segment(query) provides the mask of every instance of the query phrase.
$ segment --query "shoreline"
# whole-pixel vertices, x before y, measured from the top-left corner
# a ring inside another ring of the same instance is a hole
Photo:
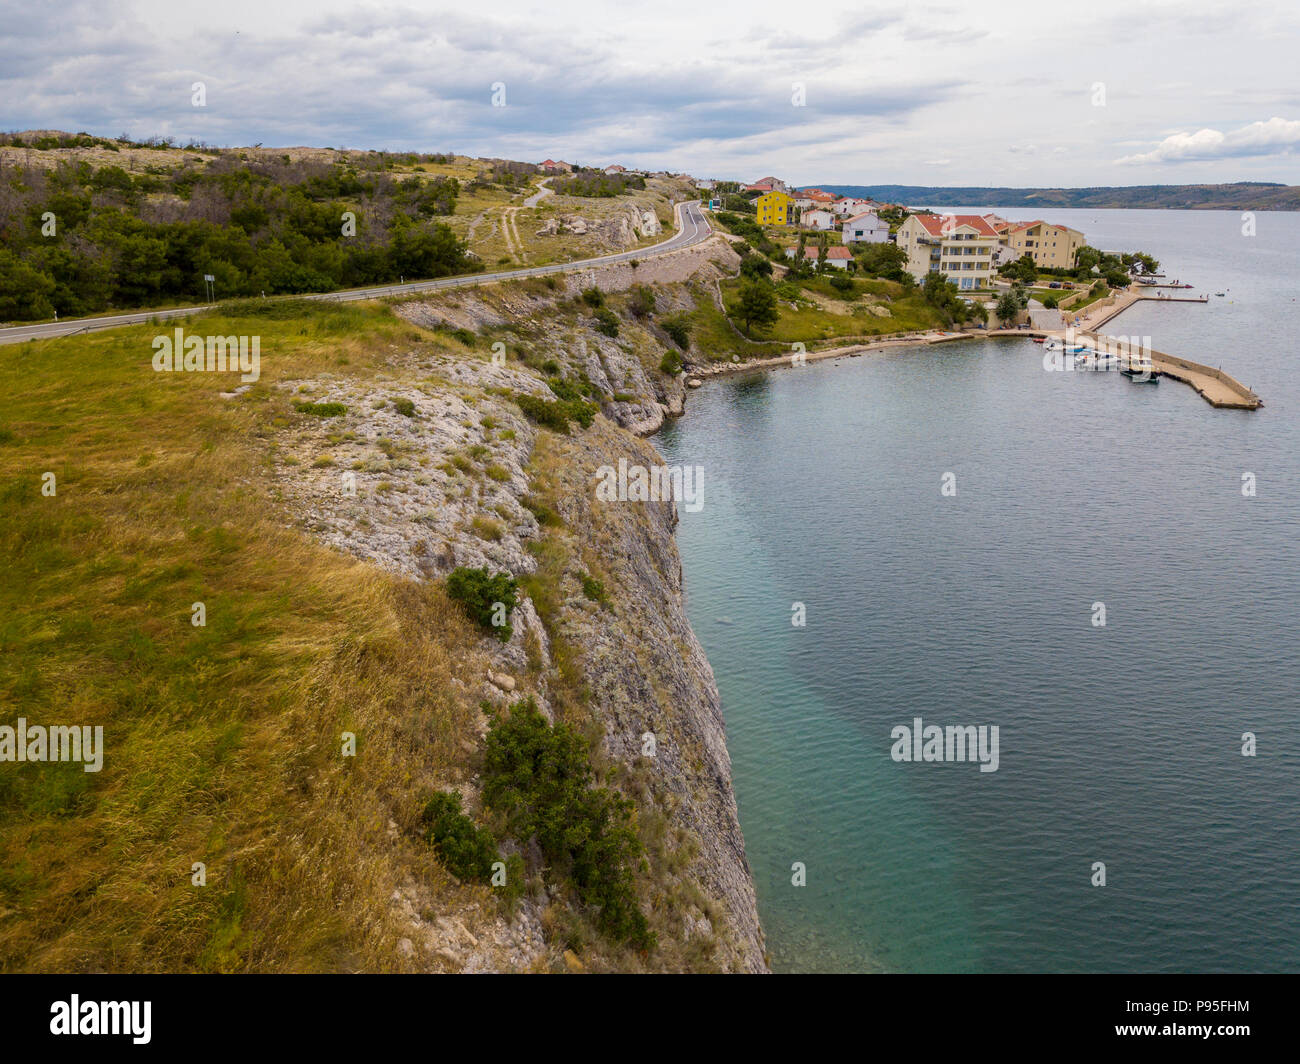
[[[1019,329],[998,329],[978,331],[952,331],[930,330],[916,334],[828,349],[716,364],[694,370],[686,375],[687,391],[698,388],[708,379],[796,366],[816,361],[859,356],[867,352],[907,346],[931,345],[978,338],[1030,338],[1081,339],[1096,345],[1113,347],[1126,341],[1096,331],[1096,326],[1112,320],[1136,303],[1145,300],[1158,301],[1153,296],[1134,294],[1133,298],[1112,309],[1090,328],[1070,326],[1063,330]],[[1150,358],[1158,373],[1189,386],[1213,407],[1223,409],[1258,410],[1266,404],[1252,389],[1223,370],[1152,349]],[[1204,302],[1198,299],[1185,302]]]

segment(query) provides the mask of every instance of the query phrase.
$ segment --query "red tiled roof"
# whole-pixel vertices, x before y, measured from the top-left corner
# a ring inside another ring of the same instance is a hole
[[[853,258],[848,248],[842,245],[835,245],[827,247],[827,260],[847,260]],[[819,248],[815,246],[805,246],[804,253],[804,259],[819,260]]]
[[[965,226],[972,228],[982,236],[998,236],[997,232],[986,219],[978,215],[939,215],[935,214],[925,215],[918,214],[911,216],[918,220],[928,233],[935,236],[943,236],[945,219],[949,221],[952,228],[956,228]]]
[[[846,224],[851,223],[861,218],[870,217],[875,217],[875,212],[871,211],[866,211],[845,219]]]

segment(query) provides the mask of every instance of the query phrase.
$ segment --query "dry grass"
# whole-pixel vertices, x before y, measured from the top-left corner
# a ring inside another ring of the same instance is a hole
[[[453,781],[463,773],[477,712],[451,683],[475,661],[476,636],[438,588],[412,584],[330,551],[298,532],[273,497],[264,438],[294,412],[273,382],[324,371],[373,374],[386,347],[419,336],[382,309],[351,307],[314,309],[306,318],[187,320],[186,333],[260,333],[263,379],[240,400],[217,398],[236,382],[217,373],[155,374],[150,367],[152,327],[0,349],[0,709],[0,723],[104,725],[106,753],[101,773],[84,773],[79,765],[0,764],[0,971],[316,971],[401,968],[389,898],[398,882],[411,876],[439,900],[464,893],[414,838],[414,816],[431,781]],[[207,886],[191,886],[192,863],[206,863]],[[57,474],[57,496],[39,492],[45,470]],[[357,756],[342,757],[343,732],[356,734]],[[190,624],[195,601],[206,607],[206,627]]]

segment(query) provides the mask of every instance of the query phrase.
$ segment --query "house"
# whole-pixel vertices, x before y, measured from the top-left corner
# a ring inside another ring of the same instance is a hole
[[[752,184],[744,186],[744,191],[756,191],[763,193],[776,191],[788,195],[789,190],[785,183],[774,177],[769,176],[760,179]]]
[[[548,173],[572,172],[573,166],[565,162],[548,159],[539,164],[542,170]]]
[[[1031,255],[1036,266],[1043,268],[1073,268],[1078,249],[1086,244],[1085,234],[1068,226],[1056,225],[1037,220],[1010,224],[1004,235],[1005,242],[1012,252],[1012,260],[1017,259],[1027,253]]]
[[[626,173],[626,168],[617,164],[613,164],[606,167],[603,171],[605,175],[613,175]]]
[[[770,191],[759,196],[755,202],[757,210],[757,222],[761,225],[790,225],[794,201],[790,196],[781,191]]]
[[[842,238],[845,244],[857,242],[870,243],[882,243],[888,241],[890,233],[889,226],[881,221],[875,213],[866,211],[845,219],[842,225]]]
[[[921,281],[931,272],[937,272],[963,290],[988,287],[993,270],[993,254],[999,243],[998,231],[981,215],[962,215],[912,214],[905,219],[897,234],[897,245],[908,253],[906,269],[916,280]]]
[[[849,249],[842,245],[828,246],[826,253],[826,264],[841,269],[847,269],[849,262],[853,260]],[[820,249],[815,245],[809,245],[804,248],[803,259],[815,265],[820,261]],[[797,248],[791,247],[785,250],[786,258],[796,258]]]
[[[799,189],[795,196],[796,205],[805,211],[812,209],[830,209],[837,197],[832,194],[818,188]]]
[[[832,205],[832,209],[839,217],[849,217],[855,214],[874,209],[878,206],[873,200],[846,196],[835,199]]]
[[[716,187],[716,182],[712,180],[699,180],[695,182],[694,186],[697,190],[706,191],[713,191]]]
[[[805,228],[823,231],[828,231],[834,228],[836,219],[831,211],[821,208],[802,209],[800,216],[800,225]]]

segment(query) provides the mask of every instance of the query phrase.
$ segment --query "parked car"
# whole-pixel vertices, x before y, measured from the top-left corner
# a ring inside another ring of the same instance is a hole
[[[1048,287],[1054,289],[1058,289],[1062,287],[1062,283],[1058,281],[1054,281],[1049,283]]]

